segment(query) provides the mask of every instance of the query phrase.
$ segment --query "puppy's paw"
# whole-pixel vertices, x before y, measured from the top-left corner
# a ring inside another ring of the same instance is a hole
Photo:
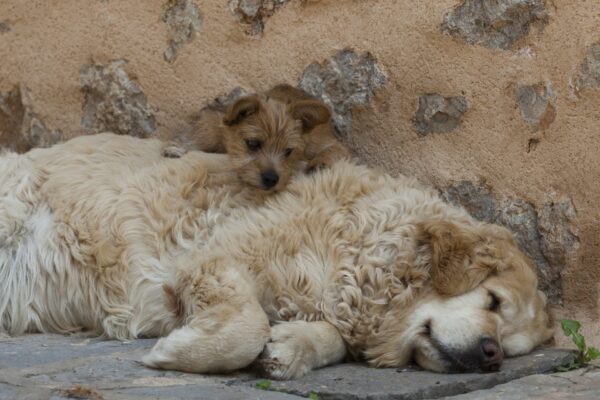
[[[163,151],[163,156],[169,158],[180,158],[188,152],[183,148],[178,146],[172,145],[174,146],[169,146],[164,148]]]
[[[318,156],[309,161],[305,171],[307,174],[311,174],[327,168],[330,168],[333,164],[335,160],[328,157],[322,156]]]
[[[295,379],[304,375],[312,369],[312,353],[314,353],[311,343],[305,339],[298,329],[299,325],[292,322],[276,325],[271,328],[271,339],[266,345],[262,353],[257,361],[259,367],[269,378],[278,380]]]

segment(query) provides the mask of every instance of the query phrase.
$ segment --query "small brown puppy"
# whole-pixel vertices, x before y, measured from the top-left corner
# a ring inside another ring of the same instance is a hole
[[[296,171],[310,172],[318,168],[329,166],[338,159],[349,156],[349,151],[335,138],[331,125],[331,112],[325,104],[302,91],[285,84],[276,86],[264,93],[251,95],[239,98],[228,107],[210,106],[201,111],[192,129],[179,136],[174,143],[165,148],[164,155],[170,157],[178,157],[190,150],[198,150],[228,154],[235,170],[242,180],[251,186],[274,192],[284,187]]]

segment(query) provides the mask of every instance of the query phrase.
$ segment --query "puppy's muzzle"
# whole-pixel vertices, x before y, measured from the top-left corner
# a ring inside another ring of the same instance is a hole
[[[276,186],[279,181],[279,176],[276,172],[272,170],[268,170],[268,171],[261,173],[261,181],[264,188],[269,189],[274,188],[272,187]]]

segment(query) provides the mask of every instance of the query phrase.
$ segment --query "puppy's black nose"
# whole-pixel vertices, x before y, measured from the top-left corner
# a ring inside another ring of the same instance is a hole
[[[279,176],[275,171],[271,170],[264,172],[261,174],[261,178],[263,186],[268,189],[273,187],[277,184],[279,180]]]
[[[485,338],[480,341],[480,346],[482,361],[482,369],[486,371],[498,371],[503,362],[504,354],[502,349],[498,343],[493,339],[489,338]]]

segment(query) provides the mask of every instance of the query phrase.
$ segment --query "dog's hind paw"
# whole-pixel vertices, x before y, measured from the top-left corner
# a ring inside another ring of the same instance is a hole
[[[159,369],[163,368],[168,369],[172,366],[174,359],[163,348],[163,343],[160,342],[165,340],[164,339],[160,339],[157,344],[153,347],[151,351],[142,358],[141,363],[149,367]]]

